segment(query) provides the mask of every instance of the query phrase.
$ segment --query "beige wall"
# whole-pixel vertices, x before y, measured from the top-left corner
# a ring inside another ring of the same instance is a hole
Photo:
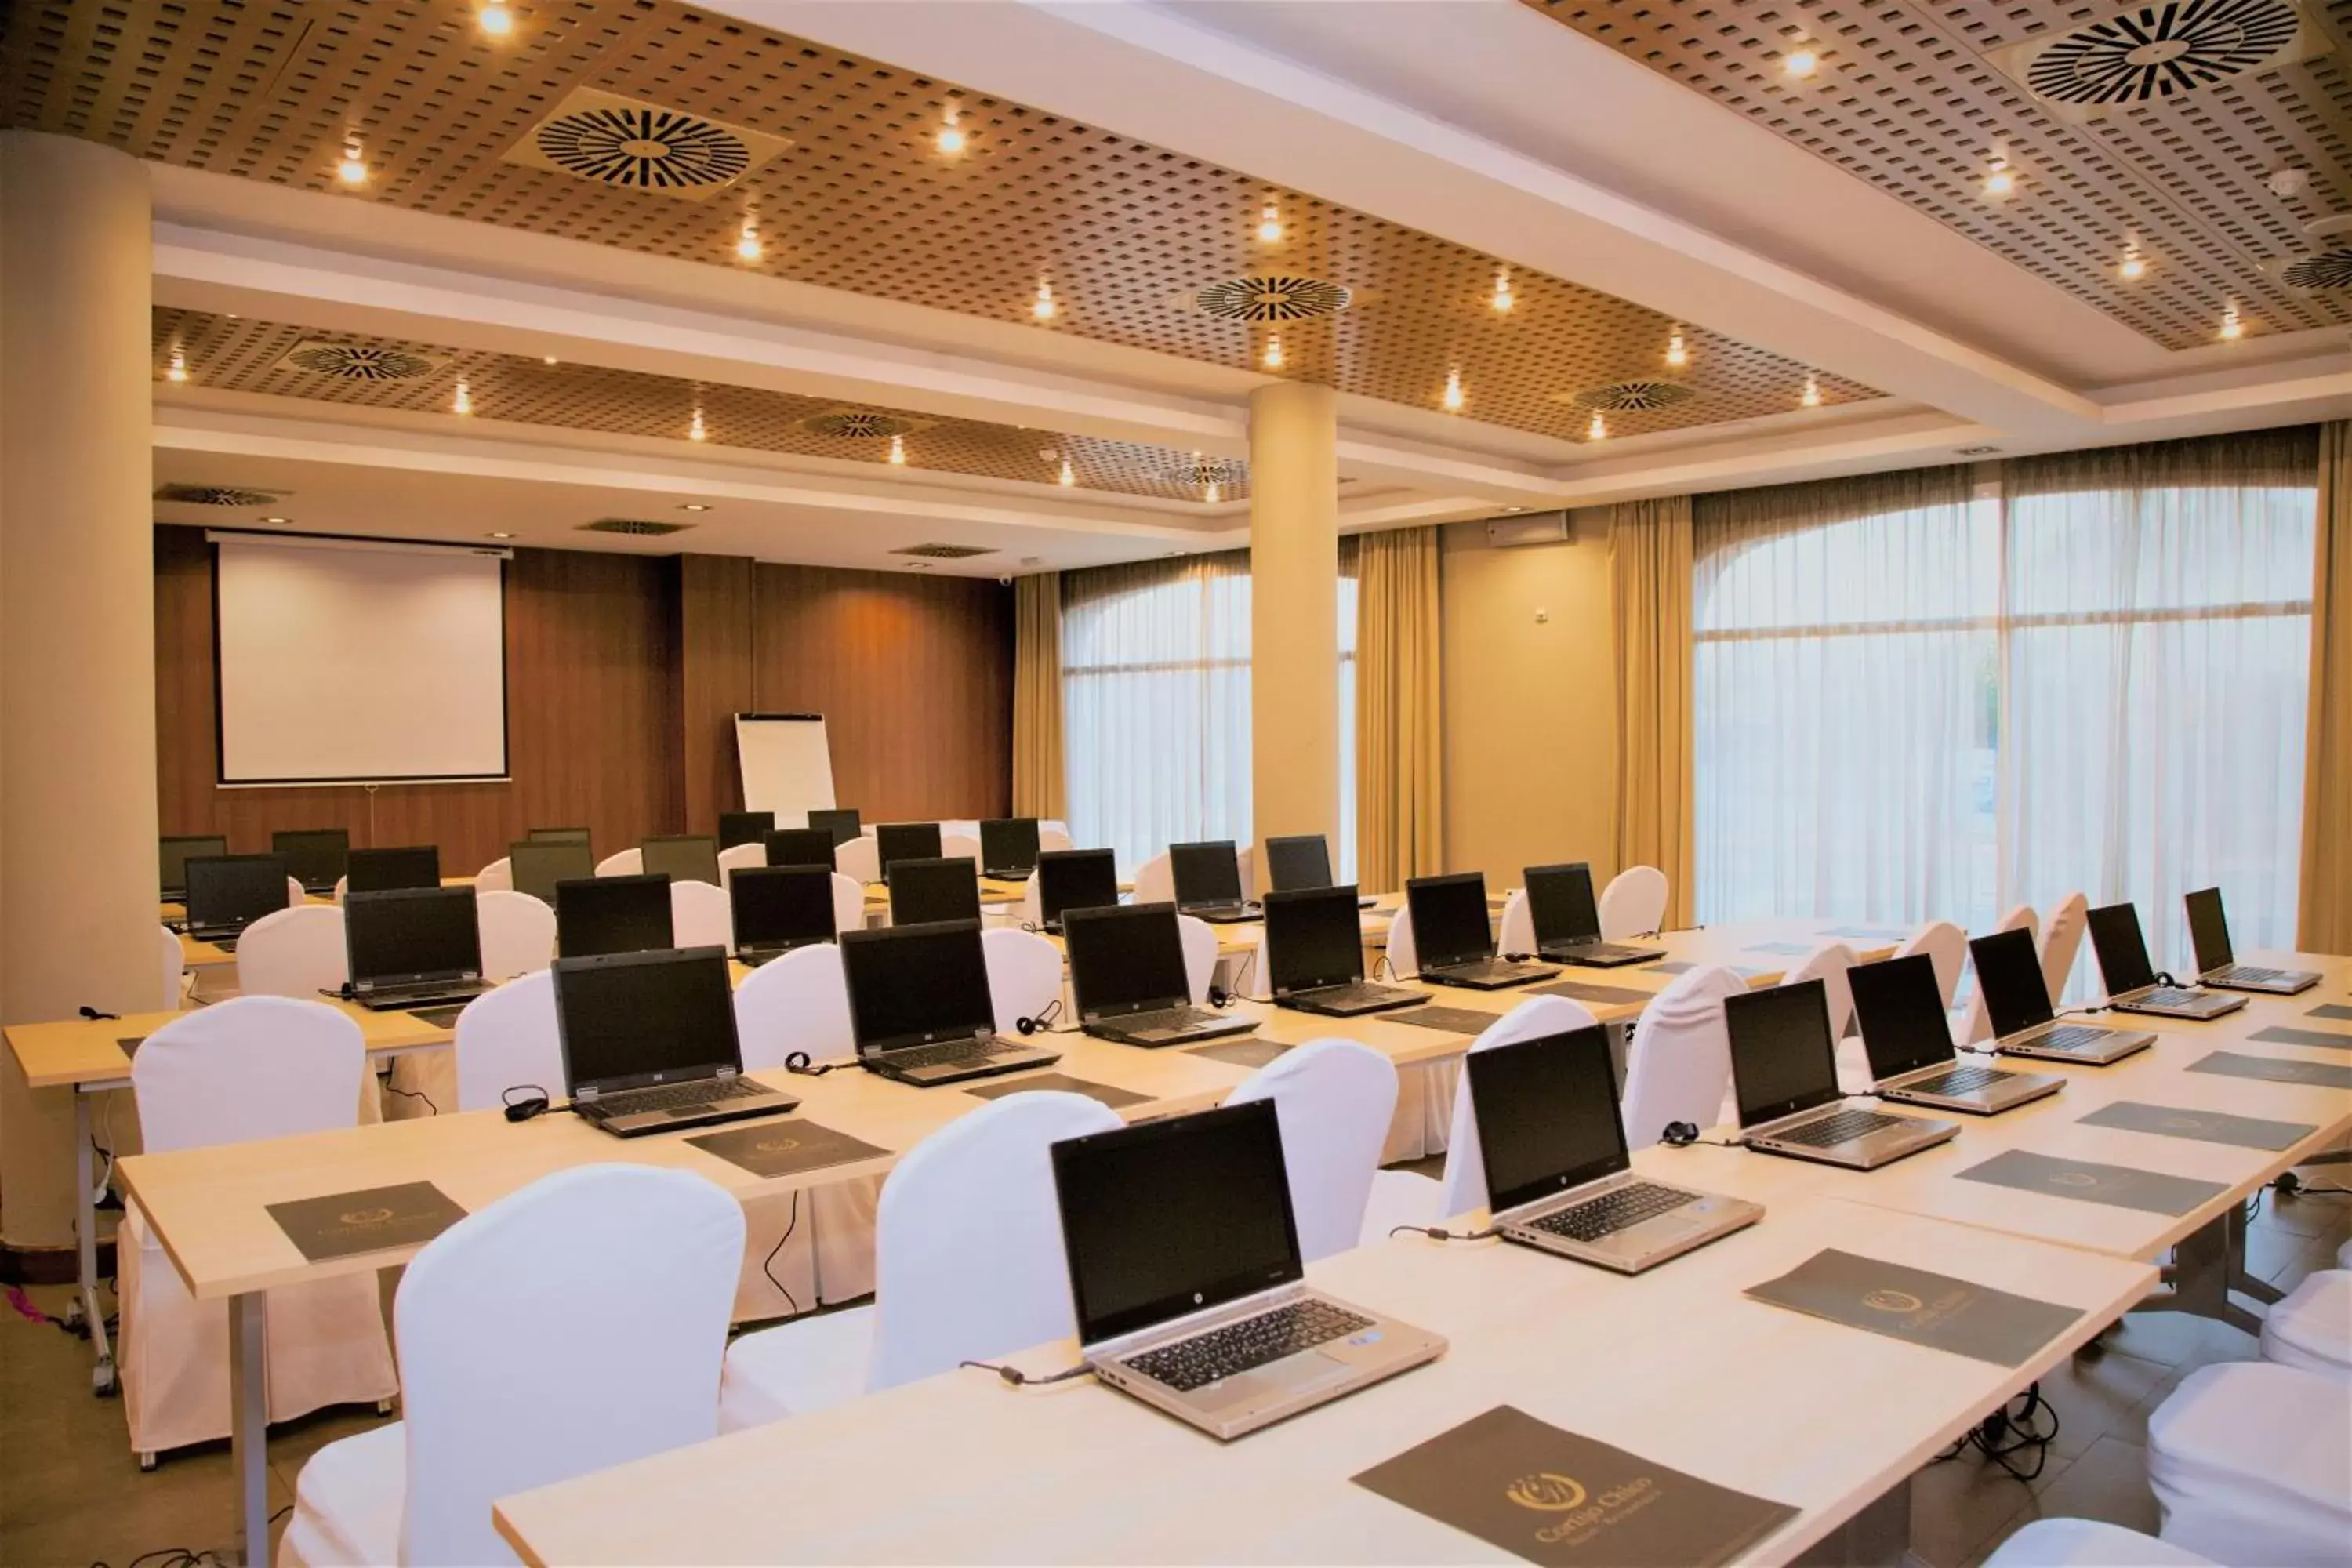
[[[1450,870],[1482,870],[1491,890],[1519,885],[1524,866],[1566,860],[1589,859],[1600,882],[1614,873],[1612,816],[1614,766],[1612,645],[1604,510],[1572,512],[1572,537],[1563,543],[1489,548],[1482,522],[1446,527],[1442,542],[1446,863]]]

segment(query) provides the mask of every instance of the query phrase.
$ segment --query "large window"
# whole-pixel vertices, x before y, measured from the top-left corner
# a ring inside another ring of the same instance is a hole
[[[1703,498],[1695,508],[1696,884],[1702,921],[1792,912],[1886,922],[1948,917],[1980,931],[2017,901],[2044,909],[2070,891],[2138,903],[2159,966],[2187,962],[2180,893],[2219,883],[2241,946],[2289,945],[2294,929],[2315,500],[2315,456],[2307,431],[2020,461],[1983,484],[1958,468]]]

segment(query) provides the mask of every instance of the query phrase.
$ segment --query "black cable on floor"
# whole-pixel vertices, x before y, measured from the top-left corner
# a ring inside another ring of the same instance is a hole
[[[1937,1457],[1939,1462],[1956,1458],[1972,1447],[2017,1479],[2030,1481],[2039,1479],[2045,1466],[2049,1447],[2061,1427],[2056,1410],[2041,1395],[2037,1380],[2011,1403],[2005,1404]]]
[[[801,1193],[796,1188],[793,1193],[787,1226],[782,1237],[762,1261],[762,1271],[773,1288],[785,1299],[793,1315],[796,1317],[802,1312],[793,1295],[773,1273],[771,1266],[796,1228]]]

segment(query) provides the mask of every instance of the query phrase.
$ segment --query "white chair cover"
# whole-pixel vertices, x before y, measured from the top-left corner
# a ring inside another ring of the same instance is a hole
[[[614,876],[638,875],[643,873],[642,848],[633,847],[607,857],[596,864],[593,871],[595,876]]]
[[[1872,1080],[1867,1057],[1859,1037],[1848,1038],[1854,1016],[1849,973],[1855,961],[1852,949],[1842,942],[1829,942],[1816,946],[1782,976],[1782,985],[1822,980],[1826,993],[1832,1037],[1835,1044],[1838,1079],[1843,1093],[1867,1093]]]
[[[1967,934],[1963,929],[1950,921],[1934,921],[1919,928],[1896,949],[1894,957],[1909,957],[1925,952],[1931,958],[1945,1008],[1948,1010],[1954,1003],[1958,985],[1968,961]]]
[[[309,904],[273,912],[251,923],[239,937],[235,952],[239,993],[245,995],[317,1000],[321,992],[340,990],[348,977],[342,912],[336,907]]]
[[[2218,1568],[2211,1560],[2118,1525],[2089,1520],[2067,1518],[2034,1520],[2012,1533],[1980,1564],[1980,1568]]]
[[[863,885],[854,878],[836,870],[832,880],[834,908],[836,933],[863,929],[866,922],[865,892]]]
[[[817,1409],[950,1369],[961,1359],[990,1359],[1069,1334],[1074,1325],[1049,1152],[1052,1142],[1118,1128],[1118,1114],[1087,1097],[1055,1092],[1024,1092],[1000,1099],[948,1124],[909,1150],[884,1184],[878,1214],[875,1306],[740,1337],[729,1352],[720,1401],[721,1426],[731,1430]]]
[[[1482,1152],[1466,1071],[1457,1068],[1458,1084],[1454,1099],[1438,1218],[1443,1220],[1486,1206],[1487,1199]],[[1595,1018],[1583,1005],[1559,996],[1535,996],[1520,1003],[1485,1029],[1468,1047],[1470,1052],[1594,1026]]]
[[[793,950],[752,971],[733,994],[739,1037],[747,1072],[782,1071],[788,1056],[804,1050],[814,1063],[845,1060],[854,1055],[854,1041],[839,946],[820,942]]]
[[[1239,844],[1236,849],[1237,875],[1245,899],[1256,900],[1258,890],[1255,878],[1255,842]]]
[[[510,857],[501,857],[482,868],[475,876],[473,884],[478,892],[513,891]]]
[[[547,968],[554,956],[557,925],[553,909],[535,896],[511,890],[481,891],[477,889],[477,913],[485,977],[498,981]]]
[[[1359,1246],[1372,1186],[1397,1100],[1399,1073],[1385,1055],[1354,1041],[1329,1037],[1296,1047],[1260,1068],[1227,1097],[1227,1106],[1271,1099],[1276,1105],[1297,1234],[1304,1260],[1309,1262]]]
[[[402,1424],[324,1447],[303,1468],[278,1563],[488,1564],[517,1561],[491,1522],[497,1499],[712,1437],[733,1258],[741,1248],[742,1218],[734,1201],[709,1181],[691,1173],[614,1163],[587,1166],[546,1177],[453,1226],[411,1261],[394,1302],[405,1397]]]
[[[456,1110],[478,1110],[504,1105],[508,1089],[541,1090],[553,1101],[566,1095],[551,973],[543,968],[509,981],[468,1004],[457,1019],[453,1049]]]
[[[1066,852],[1075,847],[1074,842],[1069,833],[1064,828],[1040,824],[1038,836],[1040,852]]]
[[[1669,900],[1670,889],[1664,874],[1654,867],[1635,866],[1620,872],[1606,885],[1598,902],[1598,916],[1602,940],[1620,942],[1661,930]]]
[[[2148,1480],[2162,1512],[2161,1540],[2222,1563],[2277,1568],[2341,1568],[2352,1539],[2352,1392],[2336,1379],[2264,1362],[2212,1364],[2193,1371],[2148,1418]]]
[[[1025,928],[1042,927],[1044,921],[1039,886],[1039,874],[1034,869],[1024,881],[1018,909],[1019,922]]]
[[[730,886],[731,873],[738,868],[764,867],[767,863],[764,841],[754,841],[730,847],[719,852],[719,886],[723,889]]]
[[[671,900],[674,945],[679,948],[718,946],[732,951],[731,906],[728,893],[716,884],[693,879],[673,880],[668,888]]]
[[[2352,1383],[2352,1271],[2331,1269],[2315,1272],[2267,1310],[2261,1329],[2260,1348],[2264,1360]]]
[[[1685,973],[1645,1005],[1636,1025],[1629,1051],[1623,1107],[1625,1131],[1630,1147],[1638,1150],[1655,1143],[1669,1122],[1686,1121],[1704,1129],[1716,1121],[1730,1082],[1731,1068],[1721,1001],[1745,988],[1745,982],[1727,966],[1706,965]]]
[[[1174,896],[1170,858],[1164,851],[1145,860],[1135,874],[1133,901],[1139,903],[1172,902]]]
[[[1209,923],[1192,916],[1178,915],[1178,924],[1184,957],[1191,1001],[1196,1005],[1206,1004],[1218,960],[1218,939],[1215,930]]]
[[[1389,926],[1385,947],[1388,973],[1391,977],[1402,978],[1418,973],[1417,943],[1414,935],[1409,904],[1401,904],[1395,910]]]
[[[167,927],[159,926],[160,941],[158,951],[160,960],[161,984],[153,1005],[157,1010],[178,1011],[184,1004],[186,968],[183,946],[179,936]]]
[[[940,856],[945,858],[970,858],[977,863],[982,852],[978,837],[942,830]]]
[[[813,1303],[848,1300],[873,1289],[874,1212],[881,1184],[876,1177],[810,1187],[804,1199],[790,1194],[756,1199],[746,1205],[747,1252],[735,1310],[739,1320],[771,1318],[803,1310]],[[753,970],[733,994],[737,1026],[746,1070],[773,1078],[782,1073],[787,1057],[804,1050],[817,1065],[849,1059],[855,1049],[839,947],[833,943],[816,943],[792,951]]]
[[[1040,1019],[1063,994],[1064,961],[1061,950],[1046,937],[1011,927],[996,927],[981,932],[997,1033],[1014,1036],[1019,1018]]]
[[[836,871],[852,879],[863,887],[881,880],[877,841],[869,835],[863,835],[835,847],[835,862]]]
[[[2040,952],[2046,985],[2053,1004],[2063,1005],[2087,927],[2087,895],[2079,891],[2071,893],[2052,908],[2041,922]]]
[[[365,1054],[359,1026],[345,1014],[320,1002],[257,995],[233,999],[180,1016],[150,1036],[132,1059],[131,1079],[144,1149],[151,1153],[287,1136],[353,1124],[365,1073]],[[127,1205],[118,1241],[121,1314],[119,1351],[123,1403],[133,1452],[153,1453],[227,1436],[231,1426],[226,1302],[194,1300],[133,1202]],[[281,1421],[331,1405],[388,1400],[398,1389],[373,1272],[272,1289],[267,1293],[265,1358],[268,1418]]]
[[[2352,1269],[2352,1239],[2347,1239],[2339,1248],[2336,1258],[2337,1268],[2347,1269]]]
[[[1497,952],[1507,954],[1531,954],[1537,950],[1537,939],[1526,889],[1514,889],[1507,895],[1498,927]]]

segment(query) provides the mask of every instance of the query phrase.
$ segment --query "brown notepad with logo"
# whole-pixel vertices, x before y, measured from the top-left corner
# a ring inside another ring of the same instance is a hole
[[[266,1205],[272,1218],[310,1261],[316,1262],[386,1249],[419,1245],[435,1237],[467,1214],[430,1182],[415,1182]]]
[[[1488,1411],[1350,1479],[1359,1486],[1533,1563],[1612,1568],[1710,1568],[1731,1560],[1797,1515],[1790,1506],[1727,1489],[1538,1420],[1507,1405]]]
[[[2352,1050],[2352,1034],[2273,1026],[2251,1033],[2245,1037],[2252,1042],[2286,1044],[2307,1047]]]
[[[1235,1065],[1255,1068],[1266,1065],[1293,1047],[1286,1044],[1251,1036],[1222,1040],[1188,1049],[1186,1054],[1215,1059]]]
[[[1115,1110],[1145,1102],[1150,1096],[1073,1078],[1058,1071],[959,1086],[964,1093],[991,1100],[1015,1093],[1033,1091],[1058,1091],[1084,1095]]]
[[[761,1177],[779,1177],[824,1166],[848,1163],[884,1155],[888,1152],[814,1121],[788,1118],[688,1138],[686,1142]]]
[[[1530,987],[1528,994],[1556,995],[1578,1001],[1608,1004],[1645,1004],[1656,994],[1633,988],[1595,984],[1573,981],[1564,981],[1550,984]]]
[[[2305,1016],[2339,1021],[2352,1021],[2352,1005],[2335,1004],[2323,1004],[2307,1010]]]
[[[2223,1113],[2130,1101],[2116,1101],[2077,1120],[2085,1124],[2274,1152],[2284,1150],[2317,1130],[2312,1125],[2231,1115]]]
[[[1955,1174],[1958,1179],[2144,1212],[2177,1216],[2187,1214],[2226,1190],[2222,1184],[2130,1167],[2050,1157],[2024,1150],[2009,1150]]]
[[[2337,1089],[2352,1089],[2352,1068],[2330,1063],[2263,1058],[2217,1050],[2193,1064],[2186,1070],[2286,1084]]]
[[[1498,1020],[1503,1015],[1469,1009],[1431,1005],[1376,1016],[1384,1020],[1446,1032],[1476,1036]]]
[[[1784,1275],[1747,1289],[1748,1298],[1874,1333],[2004,1366],[2020,1366],[2082,1316],[2075,1309],[2014,1294],[1944,1275],[1834,1249],[1825,1249]]]

